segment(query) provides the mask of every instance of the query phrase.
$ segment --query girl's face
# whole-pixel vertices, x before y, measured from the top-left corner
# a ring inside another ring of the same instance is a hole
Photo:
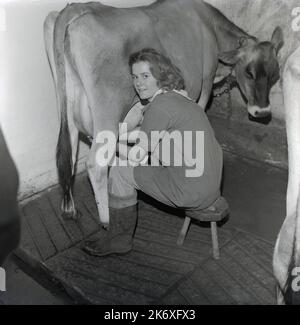
[[[150,67],[148,62],[144,61],[139,61],[141,62],[134,63],[132,66],[132,72],[133,84],[138,94],[141,99],[146,99],[150,100],[153,96],[159,89],[157,80],[155,79],[150,70]]]

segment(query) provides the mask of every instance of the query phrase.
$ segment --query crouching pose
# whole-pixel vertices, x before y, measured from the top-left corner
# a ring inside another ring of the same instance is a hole
[[[223,160],[221,148],[216,139],[211,126],[203,109],[190,99],[184,90],[185,84],[180,70],[167,58],[153,49],[144,49],[131,55],[129,61],[134,87],[141,100],[148,100],[149,104],[144,107],[138,104],[131,110],[121,126],[119,150],[119,164],[110,168],[109,177],[109,197],[110,219],[109,229],[87,242],[84,249],[87,253],[97,256],[103,256],[114,253],[122,254],[131,251],[133,244],[133,237],[137,221],[137,190],[140,190],[164,204],[174,207],[188,209],[203,209],[211,205],[220,195],[220,186]],[[121,141],[125,138],[137,139],[136,145],[129,148]],[[126,131],[131,131],[135,126],[139,126],[139,133],[123,133],[124,126],[128,126]],[[128,161],[125,167],[124,161]]]

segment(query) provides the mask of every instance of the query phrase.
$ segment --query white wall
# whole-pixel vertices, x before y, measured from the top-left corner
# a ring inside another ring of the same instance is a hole
[[[44,48],[43,31],[43,23],[45,18],[50,11],[62,9],[69,1],[63,0],[42,0],[38,1],[21,0],[0,2],[0,18],[2,13],[2,23],[0,23],[0,123],[12,154],[20,174],[20,198],[27,197],[57,183],[57,177],[55,163],[55,150],[59,127],[54,88],[50,71]],[[115,6],[130,6],[148,4],[154,0],[103,0],[103,3]],[[86,146],[81,142],[79,172],[84,166],[84,156],[87,150]],[[3,9],[5,9],[6,27],[3,22]]]

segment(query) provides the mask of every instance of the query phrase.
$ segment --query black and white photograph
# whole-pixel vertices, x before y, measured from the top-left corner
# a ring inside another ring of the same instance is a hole
[[[103,306],[98,320],[199,320],[202,306],[300,305],[300,0],[100,0],[90,1],[68,0],[0,0],[0,305],[52,306],[81,305]]]

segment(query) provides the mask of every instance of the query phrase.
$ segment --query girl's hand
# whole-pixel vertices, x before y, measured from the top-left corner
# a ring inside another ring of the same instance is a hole
[[[130,110],[127,114],[123,122],[120,126],[119,135],[124,134],[122,133],[128,132],[132,130],[138,126],[142,121],[143,117],[143,108],[144,106],[140,103],[142,102],[137,102]]]

